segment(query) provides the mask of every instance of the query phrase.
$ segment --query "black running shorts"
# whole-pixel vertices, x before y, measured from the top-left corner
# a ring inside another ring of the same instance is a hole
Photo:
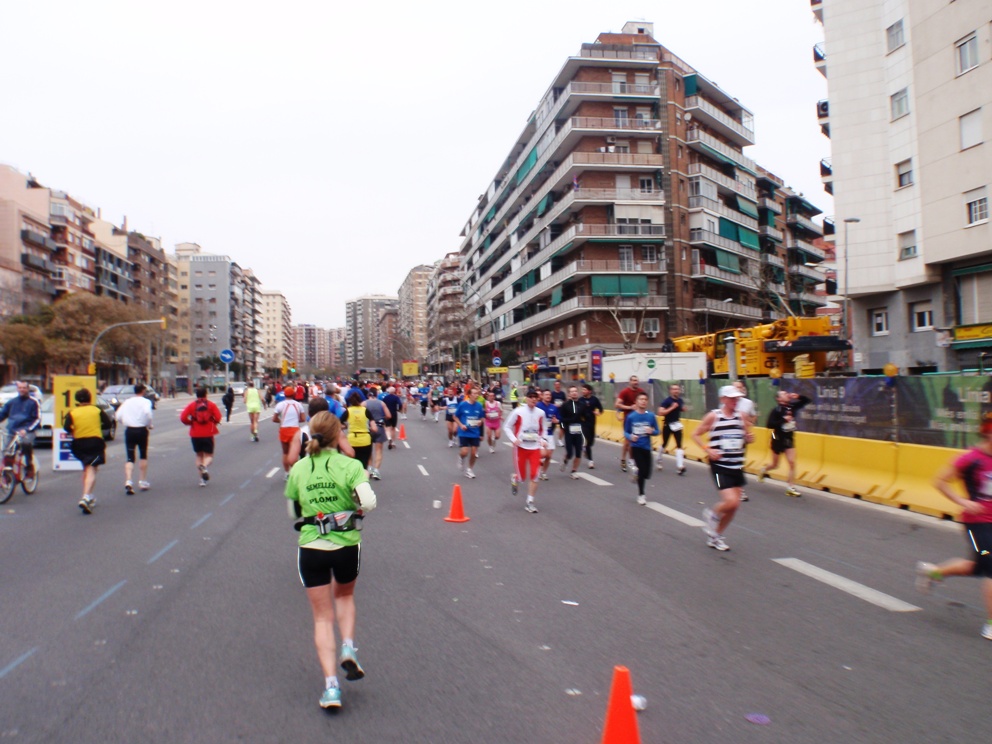
[[[303,586],[309,588],[329,585],[332,578],[339,584],[347,584],[356,580],[360,567],[360,544],[332,550],[324,550],[302,547],[298,551],[298,571]]]
[[[125,429],[125,438],[126,458],[128,463],[135,463],[135,447],[138,451],[139,460],[147,460],[148,434],[148,429],[145,427],[129,427]]]
[[[70,445],[70,449],[74,457],[86,466],[97,467],[105,463],[105,443],[102,437],[88,437],[80,439],[73,439]]]
[[[746,483],[744,469],[729,468],[721,466],[715,463],[711,463],[710,466],[718,491],[721,491],[732,488],[744,488]]]
[[[988,578],[992,578],[992,523],[966,523],[965,527],[969,543],[974,552],[972,558],[975,562],[974,575]]]
[[[208,454],[212,455],[214,452],[214,437],[191,437],[192,446],[194,453],[201,454]]]

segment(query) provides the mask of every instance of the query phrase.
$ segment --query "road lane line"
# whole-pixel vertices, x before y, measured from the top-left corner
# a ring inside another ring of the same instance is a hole
[[[407,441],[403,440],[403,442],[402,442],[405,448],[409,449],[410,447],[409,443]]]
[[[2,679],[22,663],[31,657],[38,649],[37,647],[31,649],[19,657],[2,669],[0,669],[0,679]]]
[[[425,476],[429,476],[428,472],[422,465],[418,464],[417,466],[421,473]]]
[[[613,484],[607,481],[592,475],[585,473],[581,472],[577,472],[578,477],[599,486],[612,486]]]
[[[250,478],[244,482],[244,483],[240,485],[239,489],[243,490],[245,488],[250,484],[252,479]]]
[[[281,469],[278,467],[273,467],[266,475],[265,477],[270,479],[271,478]]]
[[[222,506],[231,500],[235,495],[233,492],[227,495],[220,503],[219,506]]]
[[[699,528],[705,523],[701,520],[656,502],[647,502],[646,507],[682,523],[688,526]]]
[[[264,466],[260,468],[254,472],[252,477],[256,477],[261,474],[264,470]]]
[[[106,592],[87,607],[75,616],[75,620],[79,620],[90,612],[111,596],[128,582],[126,580],[122,580]]]
[[[208,519],[212,516],[212,512],[205,515],[195,522],[190,528],[190,530],[194,530],[201,525]]]
[[[178,539],[172,541],[161,550],[148,560],[147,565],[150,565],[156,561],[177,544],[178,544]]]
[[[791,569],[884,609],[895,612],[905,612],[920,611],[920,608],[856,582],[813,565],[799,559],[791,558],[781,558],[772,560],[780,565]]]

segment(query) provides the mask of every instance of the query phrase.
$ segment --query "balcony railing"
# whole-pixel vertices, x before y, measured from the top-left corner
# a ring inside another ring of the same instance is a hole
[[[709,298],[695,298],[693,305],[693,312],[706,312],[724,316],[733,317],[760,318],[762,314],[761,308],[752,307],[732,302],[725,302],[721,300]]]
[[[690,231],[690,243],[694,245],[704,244],[726,250],[747,258],[755,258],[757,254],[755,251],[746,248],[739,243],[707,230],[700,228],[692,228]]]
[[[815,63],[824,62],[826,61],[826,53],[824,45],[821,43],[815,43],[813,49],[813,58]]]
[[[664,192],[660,190],[644,191],[637,189],[602,189],[580,188],[572,192],[574,201],[651,201],[663,204],[665,200]]]
[[[577,94],[600,94],[614,96],[641,96],[656,97],[660,95],[660,87],[656,84],[643,84],[620,82],[613,82],[607,83],[571,81],[568,86],[568,93]]]
[[[826,277],[824,273],[814,268],[805,266],[804,264],[792,264],[787,268],[790,273],[812,279],[819,283],[826,281]]]
[[[701,176],[706,178],[723,187],[728,190],[746,197],[752,200],[756,200],[754,184],[748,182],[728,177],[717,170],[707,165],[700,163],[693,163],[688,166],[688,172],[690,176]]]
[[[806,241],[793,238],[787,243],[787,248],[791,250],[800,250],[805,252],[810,255],[819,258],[821,261],[826,259],[826,252],[823,250]]]
[[[754,144],[755,138],[753,129],[746,127],[742,122],[738,121],[699,95],[685,97],[685,110],[697,112],[704,121],[708,119],[717,127],[723,129],[725,134],[740,140],[740,144]]]
[[[823,229],[809,218],[798,213],[790,213],[785,216],[787,224],[798,226],[818,236],[823,236]]]
[[[30,253],[25,252],[21,254],[22,264],[46,273],[51,273],[53,267],[50,262],[42,258],[36,256]]]
[[[639,49],[624,45],[596,44],[589,44],[582,47],[580,53],[580,57],[592,58],[626,60],[644,61],[658,63],[658,52],[654,50]]]
[[[790,291],[789,295],[789,299],[793,301],[799,301],[806,304],[825,305],[827,304],[827,299],[825,295],[823,296],[808,292],[798,292]]]
[[[757,231],[759,226],[757,220],[736,210],[731,209],[719,201],[703,196],[689,196],[689,209],[706,209],[751,229]]]
[[[691,278],[696,279],[714,279],[721,283],[749,289],[758,289],[758,283],[756,279],[746,274],[736,273],[714,266],[702,263],[698,261],[693,261]]]
[[[614,130],[627,131],[651,131],[660,129],[662,123],[657,119],[618,117],[574,117],[570,120],[573,129],[593,129],[610,131]]]
[[[759,234],[781,242],[784,238],[783,233],[776,228],[766,225],[760,225],[758,230]]]
[[[731,160],[740,167],[751,172],[755,172],[757,168],[756,163],[752,160],[743,155],[740,151],[707,134],[698,128],[690,128],[687,134],[686,142],[690,144],[698,143],[706,146],[720,153],[727,158]]]
[[[782,268],[784,268],[785,264],[784,260],[776,254],[772,253],[765,253],[761,255],[763,259],[766,263]]]
[[[764,208],[776,214],[782,214],[782,208],[773,198],[765,197],[760,197],[758,201],[759,207]]]
[[[832,177],[832,163],[831,159],[827,158],[823,158],[820,162],[820,171],[821,177]]]

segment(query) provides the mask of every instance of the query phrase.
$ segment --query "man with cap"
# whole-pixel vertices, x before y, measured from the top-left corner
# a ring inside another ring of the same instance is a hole
[[[746,443],[753,441],[751,426],[737,410],[737,403],[742,394],[734,385],[725,385],[719,390],[720,407],[708,412],[691,436],[707,456],[720,499],[714,507],[702,510],[705,522],[703,529],[708,538],[707,545],[719,551],[726,551],[730,549],[724,538],[724,533],[736,514],[745,482],[744,469],[744,451]],[[702,436],[708,434],[708,443],[704,443]]]

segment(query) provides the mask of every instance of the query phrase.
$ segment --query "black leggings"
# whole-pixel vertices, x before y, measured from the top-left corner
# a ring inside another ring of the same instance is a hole
[[[650,478],[651,474],[652,460],[652,450],[635,446],[631,445],[630,450],[631,455],[637,468],[638,495],[644,495],[644,489],[646,480]]]
[[[585,458],[588,460],[592,460],[592,448],[595,441],[595,425],[591,426],[583,427],[583,435],[585,442]]]
[[[364,468],[367,470],[373,449],[372,444],[364,446],[353,446],[354,451],[355,453],[354,458],[361,462]]]
[[[674,437],[676,448],[681,449],[682,447],[682,442],[683,430],[672,431],[667,424],[663,426],[661,446],[660,444],[659,454],[665,449],[669,440],[669,437]]]

